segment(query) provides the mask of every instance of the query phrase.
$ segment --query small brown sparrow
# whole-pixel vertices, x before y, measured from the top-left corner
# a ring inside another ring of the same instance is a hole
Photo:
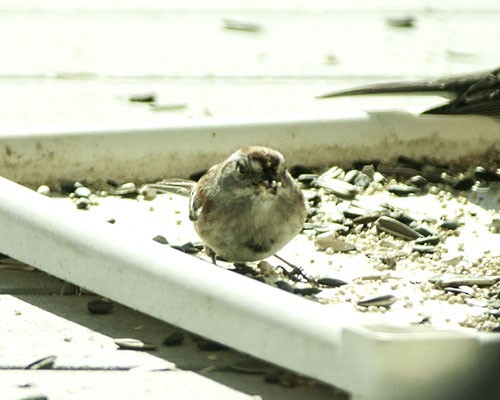
[[[200,179],[191,193],[189,215],[197,232],[205,244],[207,253],[215,263],[215,256],[234,262],[257,261],[273,255],[284,246],[301,231],[307,215],[307,204],[299,187],[286,168],[284,156],[276,150],[260,146],[252,146],[238,150],[222,163],[212,166]]]

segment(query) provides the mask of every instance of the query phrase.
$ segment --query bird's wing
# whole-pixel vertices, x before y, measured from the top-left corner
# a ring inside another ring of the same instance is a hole
[[[366,85],[348,89],[330,92],[317,96],[316,98],[321,99],[357,95],[404,94],[413,93],[417,93],[433,95],[437,95],[448,98],[456,96],[456,94],[453,90],[445,89],[444,84],[438,81],[395,81],[393,82],[386,82]]]
[[[191,193],[191,195],[189,203],[189,220],[194,221],[198,220],[202,210],[202,205],[203,201],[200,197],[199,192],[195,187]]]
[[[193,188],[191,192],[189,204],[189,218],[192,222],[198,220],[202,211],[203,206],[206,202],[207,193],[203,188],[208,186],[205,182],[208,180],[212,179],[218,166],[214,165],[200,178],[198,182]]]

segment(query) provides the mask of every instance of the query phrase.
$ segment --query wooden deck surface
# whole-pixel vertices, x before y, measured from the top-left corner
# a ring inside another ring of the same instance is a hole
[[[26,1],[0,3],[0,46],[3,55],[0,64],[0,131],[32,127],[79,127],[89,125],[165,123],[178,119],[334,112],[357,109],[401,108],[417,111],[442,101],[438,98],[396,97],[317,100],[313,97],[332,89],[381,80],[429,77],[492,68],[499,64],[500,50],[495,38],[500,37],[500,4],[496,1],[416,1],[409,4],[393,0],[384,2],[296,1],[211,1],[209,5],[198,0],[165,2],[161,1],[74,1],[50,0],[42,2]],[[263,374],[238,374],[233,367],[250,361],[249,357],[229,350],[202,352],[188,333],[184,346],[162,347],[162,340],[177,328],[118,305],[109,315],[91,315],[86,304],[96,296],[74,294],[70,285],[37,271],[12,266],[0,269],[0,340],[0,399],[40,398],[57,399],[139,398],[212,399],[279,399],[341,399],[345,396],[330,387],[304,382],[293,388],[264,382]],[[157,351],[146,352],[117,350],[112,338],[133,337],[158,345]],[[155,92],[161,105],[182,104],[177,110],[154,110],[145,104],[129,103],[129,95]],[[224,25],[227,18],[259,24],[258,32],[228,30]],[[29,363],[56,354],[53,370],[23,370]],[[390,27],[386,18],[414,16],[415,28]]]

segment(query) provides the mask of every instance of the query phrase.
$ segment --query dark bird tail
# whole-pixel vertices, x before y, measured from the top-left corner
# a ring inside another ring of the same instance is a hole
[[[388,94],[405,94],[409,93],[430,94],[436,94],[448,98],[457,96],[468,88],[472,84],[482,77],[486,73],[482,72],[478,73],[432,80],[400,81],[386,82],[366,85],[349,89],[330,92],[315,97],[321,99],[346,96],[357,95]]]
[[[424,81],[399,81],[373,84],[350,89],[336,91],[317,96],[320,99],[356,95],[391,94],[409,94],[409,93],[438,95],[449,99],[449,103],[425,111],[426,114],[473,114],[500,117],[500,68],[491,71],[479,72]]]

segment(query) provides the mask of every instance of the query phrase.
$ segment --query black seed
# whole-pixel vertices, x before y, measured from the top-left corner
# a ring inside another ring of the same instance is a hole
[[[184,342],[185,336],[182,332],[178,331],[174,331],[163,340],[162,344],[169,347],[178,346],[182,344]]]
[[[156,101],[156,94],[154,93],[144,93],[140,94],[133,94],[129,96],[129,102],[151,103]]]
[[[78,198],[75,203],[77,208],[83,210],[88,209],[90,206],[90,201],[88,198],[82,197],[80,198]]]
[[[312,174],[313,172],[313,170],[309,167],[303,165],[297,164],[288,169],[290,170],[289,171],[292,176],[292,177],[296,178],[301,175],[306,174]]]
[[[286,371],[282,373],[281,372],[280,378],[278,384],[283,387],[290,388],[297,387],[300,383],[300,379],[296,374],[292,373]]]
[[[233,263],[234,269],[230,270],[232,271],[242,275],[245,275],[256,276],[260,273],[251,267],[243,263]]]
[[[309,219],[314,216],[317,215],[318,211],[319,211],[317,207],[311,206],[310,205],[307,215],[307,219]]]
[[[390,217],[391,217],[405,224],[405,225],[409,225],[414,222],[417,221],[413,217],[403,212],[399,211],[396,211],[392,213],[391,212]]]
[[[421,175],[430,182],[439,183],[443,181],[441,171],[420,171],[416,169],[412,168],[404,167],[394,167],[382,166],[379,168],[379,172],[380,172],[387,176],[393,176],[402,178],[409,179],[416,175]]]
[[[115,224],[116,223],[116,219],[114,218],[110,218],[112,219],[107,219],[109,220],[105,221],[111,224]]]
[[[431,322],[431,317],[429,316],[424,316],[421,320],[416,323],[422,325],[423,325],[427,324]]]
[[[103,299],[97,299],[89,302],[88,301],[87,307],[88,311],[92,314],[106,314],[110,312],[113,308],[113,304],[109,300]]]
[[[400,166],[395,167],[387,166],[379,166],[378,171],[386,176],[394,176],[396,177],[408,179],[412,177],[421,173],[419,170],[412,168]]]
[[[201,242],[187,242],[191,245],[190,246],[195,248],[199,250],[200,251],[204,249],[204,243],[200,241]]]
[[[426,224],[419,224],[418,226],[414,227],[414,230],[424,236],[436,236],[436,232]]]
[[[22,383],[17,385],[18,388],[30,388],[35,387],[37,386],[33,383],[28,382],[26,383]]]
[[[456,181],[452,184],[453,189],[457,190],[462,191],[470,190],[474,184],[475,182],[474,178],[470,177],[466,177]]]
[[[491,331],[492,332],[496,333],[500,332],[500,325],[496,325],[498,326],[493,327]]]
[[[415,244],[420,245],[437,245],[440,241],[440,237],[438,236],[428,236],[426,237],[418,238],[415,240]]]
[[[353,224],[357,225],[361,224],[362,225],[367,225],[374,222],[383,215],[379,212],[375,213],[369,214],[356,217],[352,220]]]
[[[51,355],[35,361],[26,366],[25,369],[30,370],[52,369],[55,361],[58,357],[54,355]]]
[[[474,177],[479,180],[492,181],[500,181],[500,174],[498,171],[494,170],[488,170],[483,167],[479,166],[475,169],[474,173]]]
[[[284,291],[292,293],[294,292],[294,290],[293,286],[288,283],[284,281],[278,281],[274,282],[275,286]]]
[[[371,215],[372,213],[371,211],[366,209],[350,205],[347,209],[343,211],[344,216],[347,218],[352,219],[363,216]]]
[[[423,163],[409,157],[402,155],[397,158],[397,162],[401,165],[407,167],[413,168],[418,170],[422,169],[422,168],[424,164]]]
[[[416,175],[408,179],[407,183],[420,189],[424,189],[428,184],[429,183],[427,179],[420,175]]]
[[[366,298],[361,300],[357,302],[358,305],[367,307],[370,306],[390,307],[397,300],[395,296],[391,295],[381,295],[383,296],[378,296],[370,298]]]
[[[110,186],[115,188],[119,186],[119,183],[116,181],[111,179],[107,179],[106,183]]]
[[[311,206],[317,206],[321,201],[321,197],[317,192],[313,191],[303,191],[304,196]]]
[[[445,220],[439,224],[439,228],[440,227],[444,229],[454,230],[458,228],[460,225],[460,223],[458,221],[454,220]]]
[[[316,282],[321,285],[333,288],[339,287],[347,284],[348,283],[344,281],[336,278],[324,277],[323,278],[319,278]]]
[[[195,244],[191,242],[188,242],[180,246],[176,245],[171,245],[171,247],[175,249],[183,252],[187,254],[196,254],[201,251],[203,247],[201,248]]]
[[[446,292],[454,294],[462,294],[469,295],[469,296],[473,295],[474,291],[472,288],[465,286],[461,286],[463,287],[445,287],[442,289]]]
[[[60,181],[60,187],[62,192],[67,194],[72,193],[73,193],[76,188],[78,187],[77,185],[78,181],[74,180],[64,180]]]
[[[382,231],[390,234],[397,237],[407,240],[414,240],[422,236],[421,233],[398,221],[390,217],[382,216],[376,221],[375,225],[378,231]]]
[[[414,187],[400,184],[396,184],[398,185],[392,185],[387,188],[389,192],[401,197],[403,197],[407,196],[411,194],[419,193],[419,189]]]
[[[270,373],[266,375],[264,380],[265,382],[266,383],[275,384],[279,383],[280,379],[280,374],[278,373]]]
[[[407,17],[403,17],[389,18],[386,20],[388,25],[389,25],[396,28],[414,28],[416,23],[416,19],[414,17],[410,16],[405,16]]]
[[[197,347],[202,351],[212,351],[210,352],[228,350],[228,347],[222,344],[208,339],[201,338],[197,340]]]
[[[274,367],[270,365],[263,361],[257,360],[243,360],[245,361],[238,362],[228,366],[230,370],[238,373],[247,374],[265,374],[270,372],[274,370]]]
[[[161,244],[167,245],[169,244],[167,239],[163,236],[161,235],[157,235],[151,240],[153,240]]]
[[[321,289],[312,287],[306,287],[302,288],[294,288],[293,291],[294,294],[305,296],[308,296],[320,293],[321,291]]]

